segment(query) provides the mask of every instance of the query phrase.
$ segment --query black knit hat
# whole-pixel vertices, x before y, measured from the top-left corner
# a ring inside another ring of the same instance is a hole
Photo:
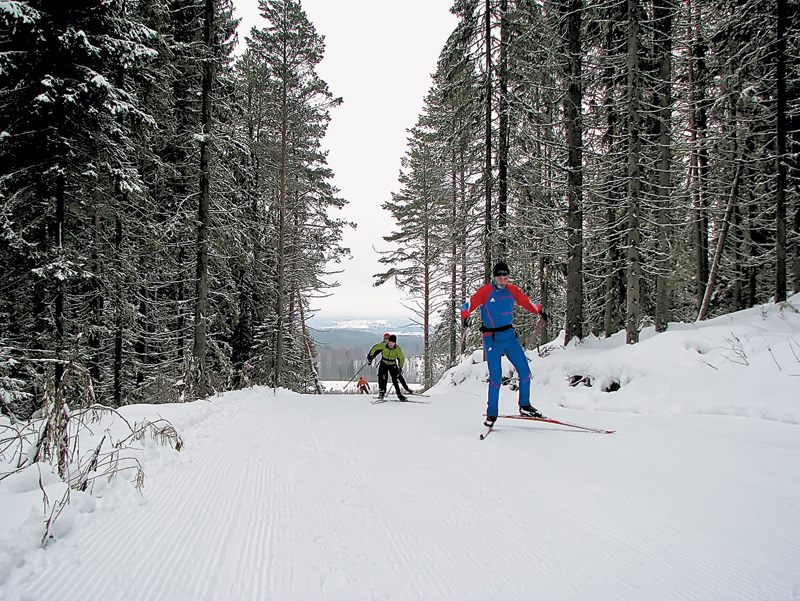
[[[389,342],[395,342],[396,344],[397,339],[398,338],[394,335],[390,335],[392,336],[389,336]]]
[[[509,269],[506,263],[501,260],[496,263],[494,267],[492,272],[494,277],[505,276],[509,275]]]

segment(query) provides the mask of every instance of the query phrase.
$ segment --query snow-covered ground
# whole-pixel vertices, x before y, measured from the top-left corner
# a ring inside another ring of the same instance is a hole
[[[376,381],[372,381],[368,382],[370,387],[369,394],[361,393],[357,390],[358,377],[349,381],[347,380],[328,380],[321,382],[326,393],[337,394],[363,394],[364,398],[368,397],[378,392],[378,385]],[[391,380],[388,385],[391,387]]]
[[[35,465],[0,480],[0,599],[77,601],[152,600],[562,600],[788,601],[800,599],[800,307],[797,295],[788,305],[769,305],[698,324],[674,324],[662,335],[645,330],[640,344],[626,347],[621,336],[528,353],[534,374],[533,403],[553,419],[617,430],[613,435],[591,434],[543,423],[503,419],[485,441],[478,440],[486,396],[486,367],[478,351],[452,370],[430,392],[429,403],[370,403],[372,397],[349,394],[314,396],[258,388],[182,405],[127,406],[121,412],[129,422],[166,418],[176,427],[185,445],[179,452],[145,437],[134,452],[147,477],[141,494],[124,474],[110,483],[98,480],[92,494],[78,492],[50,530],[54,538],[41,549],[46,512],[39,484],[41,478],[51,504],[63,494],[63,485],[46,465]],[[81,445],[88,449],[103,432],[121,432],[120,420],[105,419]],[[516,392],[503,387],[500,412],[515,413]]]

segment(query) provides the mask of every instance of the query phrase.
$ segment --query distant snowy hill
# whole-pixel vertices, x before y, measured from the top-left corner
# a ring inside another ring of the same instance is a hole
[[[330,319],[320,320],[316,318],[310,321],[313,327],[321,330],[338,329],[344,329],[379,332],[392,328],[392,322],[388,320],[347,319]]]
[[[375,334],[379,336],[386,332],[398,335],[422,336],[422,328],[406,318],[393,318],[377,320],[330,317],[321,318],[320,316],[316,316],[308,322],[312,329],[317,332],[323,332],[335,330],[349,330]]]
[[[382,341],[383,330],[373,331],[358,330],[341,328],[313,332],[312,336],[319,346],[334,349],[351,348],[355,347],[364,349],[364,354],[373,346]],[[422,352],[423,342],[421,334],[397,333],[398,344],[403,350],[405,354],[418,354]],[[396,331],[386,330],[393,333]]]

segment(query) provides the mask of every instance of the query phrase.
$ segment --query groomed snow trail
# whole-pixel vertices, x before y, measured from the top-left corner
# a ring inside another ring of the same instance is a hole
[[[800,508],[800,439],[796,425],[723,416],[650,416],[541,407],[552,418],[618,431],[607,436],[512,420],[501,421],[488,439],[479,442],[485,397],[467,394],[432,395],[430,404],[370,403],[370,396],[303,396],[257,389],[223,395],[188,412],[179,406],[156,406],[151,412],[171,419],[186,441],[183,452],[146,448],[143,463],[147,478],[143,495],[108,495],[63,538],[29,556],[0,590],[10,600],[107,601],[479,600],[784,601],[800,598]],[[514,396],[504,389],[500,411],[514,411]]]

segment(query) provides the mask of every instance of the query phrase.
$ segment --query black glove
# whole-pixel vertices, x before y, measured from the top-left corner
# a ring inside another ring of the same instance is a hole
[[[373,356],[371,354],[367,354],[367,362],[370,366],[372,361],[373,360]]]
[[[549,312],[545,309],[540,310],[540,318],[545,322],[549,321],[550,316]]]
[[[470,326],[472,322],[472,318],[469,316],[465,318],[464,318],[462,323],[465,328]]]

